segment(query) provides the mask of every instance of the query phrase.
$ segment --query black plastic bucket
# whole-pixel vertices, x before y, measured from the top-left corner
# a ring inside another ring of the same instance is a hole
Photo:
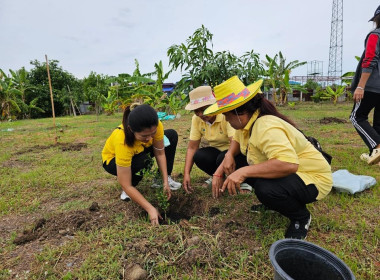
[[[330,279],[339,280],[355,280],[355,277],[347,265],[336,256],[327,250],[320,247],[312,243],[301,240],[293,239],[285,239],[276,241],[270,248],[269,257],[275,271],[275,280],[299,280],[303,279],[312,280],[326,280]]]

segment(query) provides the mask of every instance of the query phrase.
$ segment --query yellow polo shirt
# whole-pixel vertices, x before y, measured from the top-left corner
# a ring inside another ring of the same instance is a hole
[[[228,137],[234,137],[235,131],[231,126],[226,120],[224,115],[218,114],[216,117],[215,121],[211,124],[205,122],[199,117],[195,115],[192,117],[192,121],[190,133],[190,140],[199,141],[202,137],[208,141],[209,145],[216,148],[221,151],[228,150],[230,142]]]
[[[143,152],[144,148],[148,148],[152,145],[154,140],[158,141],[164,139],[164,131],[163,124],[159,120],[156,133],[153,138],[149,142],[145,143],[136,139],[132,148],[125,144],[125,137],[123,124],[118,127],[122,129],[116,129],[112,132],[111,136],[107,139],[104,147],[102,153],[102,158],[103,164],[106,160],[107,164],[114,158],[117,166],[127,167],[131,166],[132,157],[137,154]]]
[[[264,162],[270,159],[277,159],[281,161],[298,164],[298,171],[295,173],[303,180],[306,185],[311,184],[315,184],[319,192],[317,197],[317,201],[323,198],[331,191],[333,183],[332,178],[331,167],[327,162],[322,155],[305,137],[300,131],[287,122],[275,116],[269,115],[257,118],[259,112],[256,112],[244,128],[236,131],[234,138],[235,141],[239,142],[241,152],[247,156],[247,160],[250,165]],[[252,127],[252,134],[250,132]]]

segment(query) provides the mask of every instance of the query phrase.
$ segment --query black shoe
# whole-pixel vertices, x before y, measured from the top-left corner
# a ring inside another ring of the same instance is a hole
[[[285,234],[285,238],[300,239],[305,239],[307,235],[308,231],[311,221],[311,216],[310,214],[309,218],[303,221],[291,221],[289,226]]]
[[[274,213],[272,212],[275,212],[263,204],[254,204],[256,205],[252,205],[250,209],[250,212],[254,213],[258,213],[266,211]]]

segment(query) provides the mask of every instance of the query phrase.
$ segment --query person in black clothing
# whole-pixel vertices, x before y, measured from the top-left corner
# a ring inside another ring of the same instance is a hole
[[[380,63],[380,5],[376,10],[373,17],[368,21],[373,21],[376,26],[375,29],[368,34],[365,40],[365,49],[360,60],[351,86],[353,90],[353,98],[355,103],[350,116],[350,119],[355,128],[369,149],[369,154],[363,153],[360,158],[370,164],[377,164],[380,160],[380,75]],[[372,109],[374,109],[373,125],[372,127],[368,121],[368,116]]]

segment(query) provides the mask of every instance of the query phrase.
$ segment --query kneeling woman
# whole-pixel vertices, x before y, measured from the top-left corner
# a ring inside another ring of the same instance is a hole
[[[121,199],[127,201],[131,199],[137,203],[146,210],[153,225],[159,224],[160,215],[156,208],[152,206],[136,188],[135,188],[142,179],[144,174],[144,170],[149,170],[153,165],[152,157],[155,157],[162,176],[163,184],[163,190],[166,194],[169,200],[171,196],[171,189],[177,189],[182,185],[172,180],[170,176],[173,166],[178,136],[175,130],[170,129],[164,131],[162,123],[158,119],[156,111],[148,105],[143,104],[132,108],[129,107],[124,111],[122,124],[114,130],[110,137],[107,140],[102,152],[103,167],[109,173],[116,176],[123,190]],[[164,134],[169,139],[170,145],[166,147],[164,145]]]
[[[215,98],[213,94],[210,86],[201,86],[196,88],[189,93],[190,102],[184,109],[194,111],[194,116],[192,117],[192,121],[188,146],[185,161],[183,184],[185,190],[188,194],[193,191],[191,183],[190,173],[194,163],[203,171],[210,176],[212,176],[218,167],[217,163],[222,161],[231,141],[235,131],[225,119],[225,117],[221,114],[213,116],[204,116],[203,113],[206,108],[215,102]],[[207,147],[199,148],[202,138],[208,143]],[[207,185],[211,185],[212,181],[212,177],[205,182]]]
[[[285,234],[285,238],[293,238],[302,239],[306,237],[311,220],[310,212],[306,209],[306,204],[322,199],[331,191],[332,185],[331,167],[322,155],[305,137],[295,126],[291,120],[279,113],[273,104],[263,97],[260,93],[261,80],[247,87],[235,76],[214,88],[216,103],[207,108],[203,114],[208,115],[223,113],[230,124],[237,130],[229,149],[223,161],[215,173],[213,180],[213,196],[218,197],[226,188],[231,195],[236,194],[236,189],[240,189],[240,184],[244,181],[253,186],[256,196],[263,205],[282,214],[290,219],[290,224]],[[245,154],[249,165],[235,170],[235,162],[234,157],[240,153]]]

